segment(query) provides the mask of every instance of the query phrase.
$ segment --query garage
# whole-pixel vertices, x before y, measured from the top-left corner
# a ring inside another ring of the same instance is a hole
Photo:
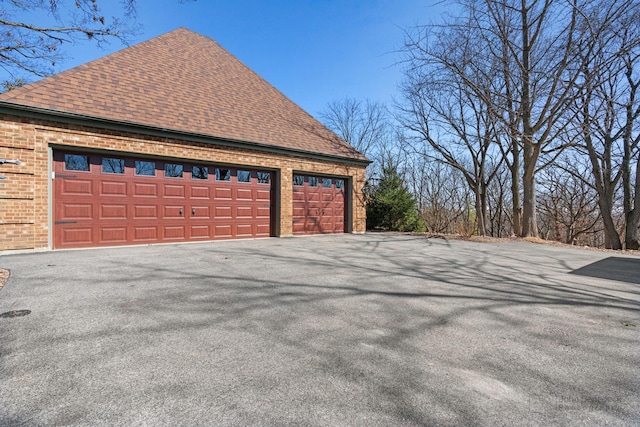
[[[272,233],[271,209],[272,175],[271,171],[233,168],[225,166],[148,158],[134,158],[109,154],[102,155],[62,151],[54,151],[54,228],[53,232],[54,248],[64,248],[202,240],[260,237],[269,237]]]
[[[366,212],[361,192],[365,184],[368,159],[271,85],[211,38],[180,28],[88,63],[0,94],[0,160],[0,239],[0,250],[57,249],[271,237],[331,233],[364,233],[366,224]]]
[[[300,235],[334,233],[345,233],[345,179],[334,177],[293,174],[293,235]]]

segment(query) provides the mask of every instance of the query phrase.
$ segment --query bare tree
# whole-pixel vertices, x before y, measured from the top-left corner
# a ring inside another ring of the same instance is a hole
[[[104,1],[92,0],[8,0],[0,2],[0,65],[7,75],[4,82],[18,81],[24,74],[41,77],[50,74],[52,66],[64,58],[62,46],[80,40],[92,40],[99,45],[111,39],[116,39],[124,43],[136,31],[135,10],[136,0],[121,0],[119,8],[119,16],[110,17],[103,11]]]
[[[614,213],[616,197],[620,184],[622,188],[626,247],[632,249],[640,248],[638,237],[638,227],[640,223],[640,182],[633,178],[632,168],[638,169],[638,157],[640,106],[636,97],[640,83],[640,6],[636,1],[610,1],[605,7],[587,11],[582,29],[584,44],[593,47],[580,51],[583,56],[580,79],[573,88],[577,94],[572,107],[578,117],[577,131],[580,137],[576,149],[587,157],[590,163],[592,185],[598,195],[598,204],[603,223],[605,248],[623,249]],[[612,24],[606,27],[598,23],[605,21]]]
[[[382,103],[366,99],[358,100],[351,98],[332,101],[319,114],[320,119],[325,125],[353,147],[371,159],[373,163],[367,168],[368,179],[375,181],[381,177],[383,170],[391,168],[401,171],[402,155],[399,149],[398,138],[403,137],[398,132],[391,119],[386,106]]]
[[[381,103],[373,101],[367,99],[363,101],[350,98],[332,101],[327,106],[319,115],[324,124],[357,150],[368,156],[372,156],[380,144],[389,138],[389,117],[385,106]]]
[[[504,144],[503,153],[511,155],[510,167],[517,168],[522,153],[522,236],[537,236],[538,230],[536,211],[536,174],[561,154],[563,150],[574,142],[564,136],[578,113],[571,108],[577,95],[574,89],[581,82],[583,66],[600,45],[591,38],[584,38],[585,28],[600,41],[608,28],[616,28],[619,18],[626,15],[633,0],[487,0],[482,1],[460,0],[462,15],[449,20],[442,26],[420,27],[417,36],[409,37],[404,46],[409,58],[408,73],[420,73],[423,68],[435,68],[457,77],[501,124],[497,140]],[[519,174],[514,173],[512,190],[514,206],[514,228],[518,223]],[[597,10],[607,10],[596,20],[588,19]]]
[[[434,50],[462,67],[474,60],[476,65],[466,71],[466,77],[462,78],[457,70],[452,70],[440,62],[424,63],[421,56],[416,57],[410,50],[404,79],[401,89],[405,101],[398,104],[400,123],[413,134],[414,151],[458,170],[462,175],[474,195],[475,215],[478,235],[486,235],[488,231],[487,208],[487,188],[500,167],[503,157],[495,142],[498,138],[498,130],[495,115],[483,97],[491,97],[489,86],[494,83],[487,77],[491,75],[492,64],[485,64],[477,54],[475,41],[464,35],[447,31],[446,38],[440,38],[441,34],[435,34]],[[484,87],[486,92],[481,98],[467,86],[466,79],[473,79],[477,88]],[[458,51],[452,48],[451,43],[461,44]],[[487,69],[480,69],[480,63],[487,65]],[[421,49],[413,45],[413,49]]]
[[[513,207],[514,203],[510,198],[512,195],[511,181],[512,177],[512,169],[510,164],[506,167],[502,167],[493,180],[489,183],[487,194],[487,202],[489,225],[489,235],[496,237],[510,236],[511,232],[515,234],[514,216],[518,220],[519,215],[517,211],[510,210],[509,206]]]
[[[460,172],[440,162],[430,161],[423,156],[412,156],[409,161],[407,169],[407,179],[410,187],[416,196],[419,209],[425,221],[427,231],[434,233],[444,233],[451,234],[460,233],[467,234],[469,230],[469,200],[472,198],[467,186],[463,185],[463,178]]]
[[[542,171],[540,178],[540,188],[539,207],[541,219],[541,230],[545,238],[559,241],[569,244],[588,243],[581,236],[600,231],[596,227],[600,222],[600,217],[598,213],[598,194],[590,184],[578,175],[568,173],[566,168],[562,168],[551,166]],[[580,160],[570,159],[572,163]]]

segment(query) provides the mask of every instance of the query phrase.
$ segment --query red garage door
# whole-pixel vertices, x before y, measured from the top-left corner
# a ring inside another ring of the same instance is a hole
[[[345,181],[340,178],[319,177],[307,175],[294,175],[293,192],[293,234],[297,235],[308,234],[333,233],[345,233]]]
[[[267,237],[271,235],[271,172],[175,161],[130,158],[114,155],[101,155],[55,151],[54,156],[54,248],[64,248],[254,237]]]

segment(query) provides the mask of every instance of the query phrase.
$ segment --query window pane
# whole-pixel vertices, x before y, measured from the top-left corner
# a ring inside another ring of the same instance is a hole
[[[102,157],[102,172],[106,173],[125,174],[125,163],[123,159],[110,158],[106,158]]]
[[[183,165],[179,164],[174,164],[166,163],[165,166],[165,177],[171,177],[182,178],[183,174]]]
[[[257,175],[258,183],[265,184],[269,184],[270,182],[270,178],[271,174],[267,172],[257,172]]]
[[[312,187],[317,187],[318,185],[318,178],[316,177],[309,177],[308,180],[309,186]]]
[[[325,188],[330,188],[332,185],[332,180],[328,178],[322,178],[322,186]]]
[[[231,176],[230,171],[229,169],[222,169],[216,168],[216,180],[223,181],[229,181]]]
[[[65,154],[65,170],[82,171],[90,171],[89,162],[89,156],[81,155],[69,154]]]
[[[344,181],[341,179],[336,179],[335,182],[336,188],[338,188],[340,189],[344,187]]]
[[[241,171],[239,170],[237,174],[238,180],[238,182],[249,182],[251,181],[250,172],[248,171]]]
[[[155,162],[149,161],[141,161],[135,160],[135,175],[151,176],[155,176]]]
[[[192,178],[195,179],[207,179],[208,177],[208,167],[193,166],[192,171]]]
[[[299,186],[305,185],[304,184],[304,177],[300,175],[294,175],[293,178],[293,184]]]

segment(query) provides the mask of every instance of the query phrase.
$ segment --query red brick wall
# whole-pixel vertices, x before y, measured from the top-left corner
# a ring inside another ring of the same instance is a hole
[[[292,176],[294,172],[312,173],[350,177],[353,183],[351,196],[353,203],[352,232],[365,232],[365,211],[360,192],[365,182],[365,168],[361,166],[255,151],[166,138],[158,138],[142,135],[114,132],[9,116],[0,116],[0,159],[20,159],[21,165],[0,164],[0,175],[7,178],[0,181],[0,250],[49,247],[49,148],[74,148],[156,156],[280,170],[280,236],[292,236]]]

